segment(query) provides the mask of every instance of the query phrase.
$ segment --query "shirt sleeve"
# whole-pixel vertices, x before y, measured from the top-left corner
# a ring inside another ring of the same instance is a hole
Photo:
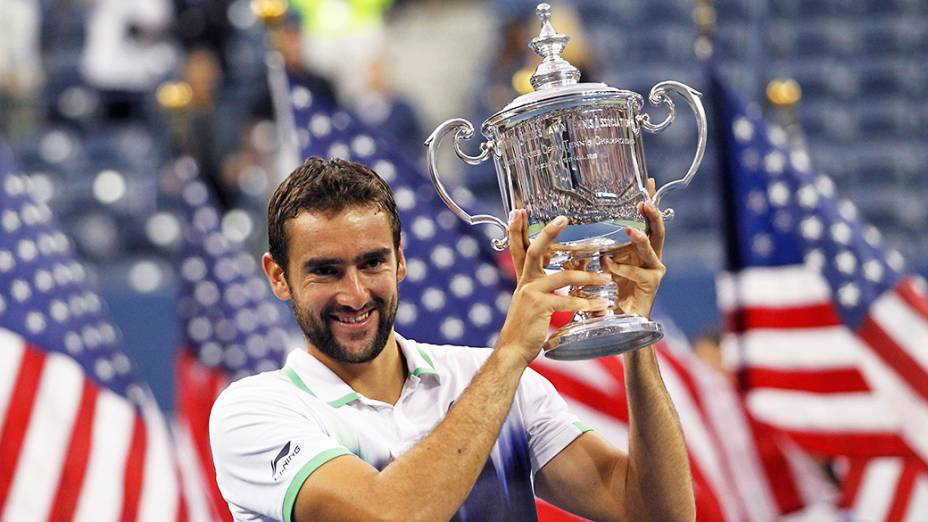
[[[301,400],[288,393],[286,389],[259,390],[235,383],[222,393],[213,406],[209,423],[210,441],[218,486],[236,520],[276,520],[289,521],[297,493],[305,480],[319,467],[334,458],[351,453],[346,447],[329,435],[319,421],[294,408],[292,404]]]
[[[592,429],[580,422],[576,416],[569,412],[567,404],[549,381],[529,367],[523,375],[517,394],[525,427],[527,433],[533,473],[537,473],[546,464],[580,435]]]

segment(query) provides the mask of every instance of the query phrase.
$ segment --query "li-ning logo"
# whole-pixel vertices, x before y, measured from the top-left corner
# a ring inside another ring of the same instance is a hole
[[[275,482],[281,478],[288,467],[293,458],[300,453],[301,449],[298,444],[292,444],[289,440],[271,462],[272,478]]]

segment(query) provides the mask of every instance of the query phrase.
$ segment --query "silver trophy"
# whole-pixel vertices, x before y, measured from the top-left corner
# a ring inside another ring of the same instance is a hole
[[[707,136],[706,116],[697,91],[676,81],[661,81],[650,90],[649,103],[666,106],[670,113],[661,123],[654,123],[642,112],[643,96],[600,83],[579,83],[580,72],[560,56],[570,37],[556,32],[550,21],[550,5],[541,3],[536,10],[542,24],[540,34],[529,45],[543,59],[530,80],[535,91],[521,96],[483,122],[480,153],[474,157],[461,150],[462,142],[474,136],[474,125],[463,119],[451,119],[438,126],[425,143],[428,148],[428,170],[437,191],[450,210],[469,224],[494,224],[506,232],[506,222],[492,215],[471,215],[454,202],[437,174],[437,154],[442,139],[453,132],[456,156],[472,166],[493,158],[505,209],[526,209],[530,239],[536,237],[547,222],[562,214],[568,218],[568,224],[551,246],[549,268],[599,270],[599,256],[615,254],[630,244],[624,228],[633,227],[647,233],[647,220],[637,209],[637,203],[650,200],[657,206],[666,193],[689,185],[703,157]],[[572,360],[595,358],[634,350],[654,343],[664,335],[660,324],[642,316],[610,312],[593,314],[577,313],[572,321],[552,334],[544,345],[546,356],[553,359]],[[695,156],[685,176],[662,187],[649,197],[641,131],[661,132],[673,122],[675,111],[668,93],[678,93],[695,112],[699,139]],[[569,293],[585,297],[602,297],[614,301],[616,285],[572,287]],[[508,245],[506,237],[492,240],[494,248],[502,250]],[[666,220],[673,217],[672,209],[662,211]]]

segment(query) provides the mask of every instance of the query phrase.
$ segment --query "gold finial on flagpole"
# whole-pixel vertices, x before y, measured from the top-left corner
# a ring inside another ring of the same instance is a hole
[[[694,49],[697,56],[704,59],[710,57],[713,52],[714,36],[717,18],[713,0],[696,0],[693,12],[693,20],[697,29],[698,35],[694,45]]]
[[[775,78],[768,83],[766,90],[766,96],[770,103],[779,108],[789,108],[797,104],[800,100],[802,95],[801,88],[794,78]]]
[[[164,109],[170,111],[182,111],[188,107],[192,101],[193,93],[191,86],[187,82],[181,81],[169,81],[161,84],[156,91],[156,99],[158,104]]]
[[[288,0],[251,0],[250,7],[255,16],[268,26],[274,25],[281,21],[287,13],[288,5]]]

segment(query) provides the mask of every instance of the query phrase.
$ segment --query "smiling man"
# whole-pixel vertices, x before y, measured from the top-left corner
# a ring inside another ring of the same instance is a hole
[[[277,188],[268,207],[269,252],[263,256],[263,267],[276,297],[289,301],[307,342],[306,350],[291,351],[284,368],[236,381],[216,400],[210,420],[210,436],[219,487],[236,520],[533,520],[535,494],[579,515],[598,520],[693,520],[695,512],[690,471],[678,420],[660,377],[653,347],[624,355],[630,423],[628,454],[619,450],[581,424],[550,384],[527,366],[539,353],[554,310],[601,311],[612,303],[554,294],[556,289],[569,285],[599,285],[614,279],[624,291],[616,298],[629,313],[649,314],[664,268],[660,261],[664,230],[659,211],[648,204],[641,209],[650,221],[651,236],[629,231],[633,252],[619,260],[603,260],[611,275],[566,270],[548,276],[542,268],[544,252],[566,223],[562,217],[552,221],[529,246],[525,212],[515,211],[510,219],[510,242],[518,283],[497,345],[492,349],[429,345],[400,337],[393,329],[401,282],[406,274],[396,206],[388,185],[367,167],[347,161],[310,158]]]

